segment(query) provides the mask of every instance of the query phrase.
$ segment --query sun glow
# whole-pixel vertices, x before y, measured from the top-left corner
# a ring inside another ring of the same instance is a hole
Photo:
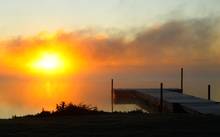
[[[47,70],[57,69],[60,65],[60,58],[59,60],[58,56],[50,54],[47,54],[43,56],[36,64],[37,67],[40,68]]]
[[[45,53],[43,54],[35,61],[34,61],[33,65],[32,65],[35,70],[40,70],[48,72],[57,72],[63,69],[64,69],[65,63],[64,64],[65,60],[60,57],[60,55],[53,53]]]

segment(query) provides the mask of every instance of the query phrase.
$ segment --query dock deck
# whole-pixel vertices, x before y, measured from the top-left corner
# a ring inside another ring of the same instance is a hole
[[[190,113],[209,114],[216,115],[220,115],[220,104],[217,102],[206,99],[201,98],[188,95],[180,93],[178,89],[164,89],[163,92],[163,111],[166,112],[170,112],[179,113],[183,112]],[[151,112],[155,112],[159,111],[160,103],[160,89],[114,89],[114,103],[117,104],[134,104],[138,105],[143,108],[146,109]]]

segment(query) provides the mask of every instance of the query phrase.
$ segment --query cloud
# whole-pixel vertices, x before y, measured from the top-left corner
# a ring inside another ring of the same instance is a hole
[[[5,57],[9,58],[8,62],[6,61],[6,65],[11,63],[13,64],[12,60],[16,58],[18,62],[22,60],[22,56],[29,56],[29,54],[40,49],[44,49],[46,50],[51,49],[64,50],[67,55],[71,58],[73,54],[75,58],[80,58],[82,62],[86,62],[91,65],[98,66],[126,67],[127,66],[161,66],[184,65],[188,66],[193,65],[201,65],[205,66],[208,65],[219,66],[220,62],[218,61],[220,50],[219,46],[220,42],[219,38],[220,34],[219,18],[209,18],[205,18],[181,20],[172,20],[150,28],[144,28],[137,33],[135,33],[132,40],[128,40],[127,36],[132,34],[133,32],[122,33],[121,31],[114,31],[118,33],[106,33],[105,31],[87,30],[68,32],[61,31],[52,36],[44,36],[44,33],[31,37],[20,37],[1,42],[1,62],[4,62]]]
[[[212,48],[217,48],[219,51],[218,45],[214,45],[220,43],[218,38],[219,34],[219,24],[218,26],[219,20],[217,19],[212,19],[206,18],[204,19],[195,19],[187,20],[171,21],[164,24],[156,28],[149,29],[138,34],[132,45],[138,46],[138,52],[145,51],[153,56],[158,55],[162,59],[160,60],[166,59],[170,59],[176,61],[171,63],[179,62],[187,65],[190,59],[194,64],[199,64],[208,63],[205,61],[212,61],[216,56]],[[149,56],[144,56],[147,57]]]

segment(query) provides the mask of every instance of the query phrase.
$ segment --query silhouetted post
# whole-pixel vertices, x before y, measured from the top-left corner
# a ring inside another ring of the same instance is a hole
[[[163,83],[161,83],[160,86],[160,112],[163,112]]]
[[[208,88],[208,100],[211,100],[211,85],[209,83]]]
[[[111,80],[111,110],[113,113],[113,89],[114,91],[113,87],[114,89],[113,84],[114,80],[112,78]]]
[[[183,68],[181,68],[181,93],[183,93]]]

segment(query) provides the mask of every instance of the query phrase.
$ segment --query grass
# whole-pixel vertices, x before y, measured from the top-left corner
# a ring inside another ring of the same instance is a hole
[[[154,136],[185,137],[193,137],[197,136],[206,137],[216,137],[220,135],[219,125],[220,121],[220,117],[210,116],[195,115],[181,114],[150,114],[117,113],[109,114],[93,115],[83,115],[51,117],[43,118],[42,117],[22,118],[7,120],[0,120],[0,130],[1,128],[0,136],[4,137],[5,136],[23,137],[28,136],[35,137],[59,137],[80,136],[78,137],[103,136],[107,137],[114,136],[118,137],[127,136],[132,136],[136,137],[143,136],[156,137]]]
[[[44,111],[35,115],[30,116],[26,116],[7,120],[0,120],[0,136],[3,137],[7,136],[18,137],[69,137],[73,136],[76,137],[92,137],[90,136],[99,137],[113,137],[111,136],[120,137],[130,136],[137,137],[145,136],[148,137],[156,137],[160,136],[169,137],[195,137],[199,136],[204,137],[219,137],[220,133],[219,126],[220,121],[220,117],[216,116],[206,115],[178,114],[161,113],[153,114],[147,114],[140,111],[135,111],[127,113],[123,113],[117,112],[113,113],[109,113],[101,111],[98,111],[96,107],[85,105],[65,105],[61,103],[57,105],[56,110],[52,112]],[[47,115],[41,115],[45,113]]]

